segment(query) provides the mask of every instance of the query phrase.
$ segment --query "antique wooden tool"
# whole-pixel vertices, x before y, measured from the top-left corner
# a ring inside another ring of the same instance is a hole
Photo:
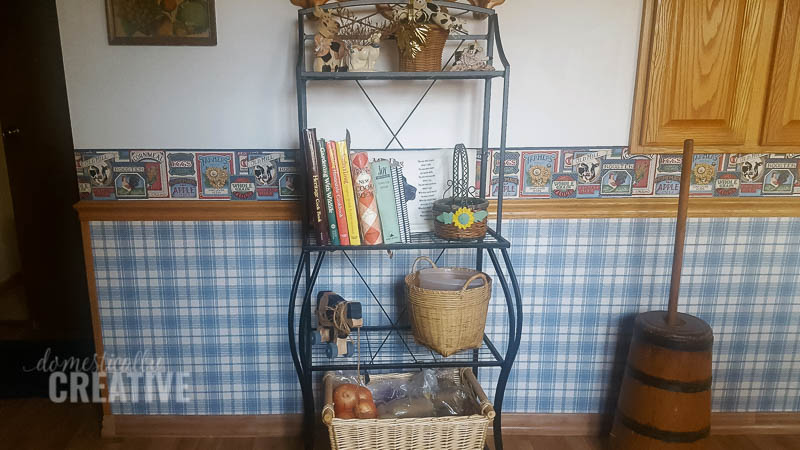
[[[637,315],[635,320],[634,333],[610,438],[611,450],[645,450],[668,449],[696,450],[705,449],[710,429],[711,401],[711,356],[713,337],[712,328],[699,318],[677,312],[682,267],[693,153],[693,140],[686,140],[684,145],[680,191],[668,311],[653,311]]]
[[[362,306],[360,302],[349,302],[337,294],[329,291],[320,291],[318,295],[317,313],[318,323],[319,342],[326,343],[326,357],[333,358],[340,356],[348,357],[353,356],[355,350],[350,336],[351,330],[363,327]],[[317,343],[317,335],[312,333],[312,343]]]

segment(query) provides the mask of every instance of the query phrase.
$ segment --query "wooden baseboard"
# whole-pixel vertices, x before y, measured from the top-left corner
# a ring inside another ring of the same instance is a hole
[[[608,433],[612,424],[612,416],[600,414],[518,414],[510,413],[503,416],[503,429],[505,434],[512,435],[595,436]],[[744,434],[753,435],[800,434],[800,413],[793,412],[785,413],[743,412],[745,413],[712,413],[711,428],[713,435],[739,435]]]
[[[794,412],[787,413],[718,413],[712,414],[712,433],[719,435],[752,434],[770,435],[787,434],[800,434],[800,413]]]
[[[285,415],[237,415],[215,416],[133,415],[107,415],[103,416],[101,436],[106,437],[276,437],[297,436],[302,433],[302,416],[297,414]]]
[[[505,413],[503,417],[503,433],[508,435],[577,436],[597,436],[609,432],[611,421],[608,416],[601,414],[542,414],[520,413]]]
[[[302,431],[302,417],[296,414],[290,415],[185,416],[107,415],[103,417],[102,436],[107,438],[120,437],[273,437],[299,436]],[[503,416],[503,432],[508,435],[571,436],[596,436],[608,433],[611,423],[611,417],[601,414],[530,414],[508,413]],[[800,413],[712,413],[712,434],[721,435],[779,435],[800,435]]]

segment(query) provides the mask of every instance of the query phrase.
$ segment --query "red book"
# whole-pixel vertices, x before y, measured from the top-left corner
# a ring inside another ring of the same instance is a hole
[[[350,244],[343,194],[341,180],[338,167],[336,142],[332,141],[327,141],[326,146],[331,182],[333,193],[334,205],[340,241],[340,245],[346,246]]]

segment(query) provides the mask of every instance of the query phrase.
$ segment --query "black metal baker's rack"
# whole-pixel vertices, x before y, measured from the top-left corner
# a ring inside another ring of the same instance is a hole
[[[471,367],[477,376],[480,367],[500,367],[493,404],[496,414],[493,424],[495,449],[502,450],[502,413],[505,390],[512,366],[520,346],[522,319],[521,291],[509,254],[510,242],[502,236],[503,191],[501,166],[496,208],[497,216],[495,229],[489,229],[486,238],[475,241],[449,241],[437,237],[432,233],[413,233],[409,243],[368,246],[345,246],[319,245],[306,226],[307,220],[303,223],[302,253],[295,272],[288,307],[288,334],[291,353],[302,391],[306,448],[313,448],[314,432],[317,424],[312,373],[336,370],[354,370],[358,367],[354,358],[327,359],[319,346],[312,345],[313,322],[312,301],[316,282],[327,253],[341,252],[389,321],[390,325],[363,327],[361,331],[362,349],[369,348],[367,360],[359,365],[363,371]],[[508,315],[508,343],[504,353],[485,335],[481,349],[463,352],[444,358],[414,343],[409,329],[388,313],[351,257],[350,252],[377,251],[440,250],[437,260],[449,249],[475,249],[475,268],[483,271],[485,252],[495,271],[495,280],[501,286]],[[315,10],[303,9],[298,12],[298,55],[296,71],[299,135],[299,142],[304,142],[304,131],[308,126],[308,83],[316,80],[355,82],[393,136],[383,151],[389,149],[395,141],[401,150],[424,150],[404,147],[397,136],[434,86],[441,80],[484,80],[481,152],[480,198],[486,198],[492,83],[497,77],[503,80],[502,115],[500,133],[500,161],[505,161],[510,67],[503,50],[496,11],[467,4],[435,1],[438,6],[446,6],[452,14],[480,13],[488,16],[487,34],[451,33],[449,40],[459,48],[468,41],[484,41],[490,65],[495,62],[494,47],[504,70],[465,72],[351,72],[317,73],[306,70],[306,45],[314,36],[305,32],[305,20]],[[430,80],[429,85],[400,128],[393,131],[361,83],[374,80]],[[355,0],[320,6],[324,10],[386,4],[405,4],[407,0]],[[298,332],[295,314],[299,285],[305,276],[305,291],[302,298]],[[390,338],[403,352],[388,351]]]

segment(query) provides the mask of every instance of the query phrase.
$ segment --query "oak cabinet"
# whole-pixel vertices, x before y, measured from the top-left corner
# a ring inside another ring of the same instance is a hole
[[[754,153],[800,153],[800,0],[645,0],[631,131],[631,151],[635,153],[679,153],[684,139],[694,138],[697,152]]]

